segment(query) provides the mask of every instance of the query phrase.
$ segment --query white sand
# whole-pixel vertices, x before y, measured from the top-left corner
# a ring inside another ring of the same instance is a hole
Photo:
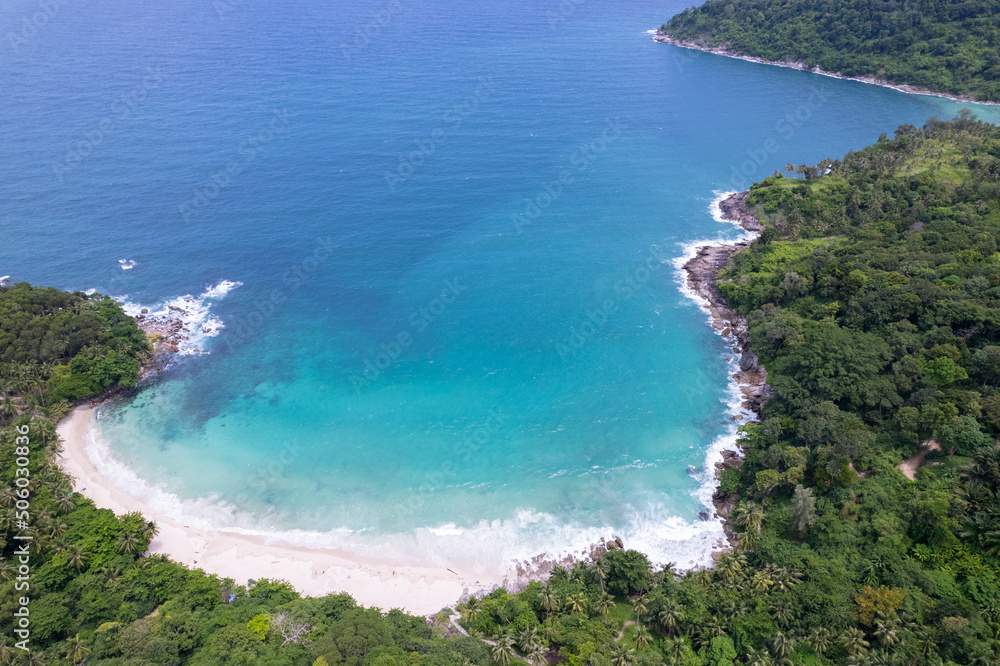
[[[343,592],[350,594],[361,604],[388,610],[397,607],[414,614],[429,614],[456,603],[466,589],[471,592],[501,584],[501,577],[486,581],[483,576],[454,567],[454,572],[448,569],[400,566],[338,550],[300,547],[281,542],[267,543],[260,537],[188,527],[148,506],[142,497],[134,497],[104,479],[95,463],[102,455],[88,437],[93,409],[83,406],[76,409],[59,424],[58,431],[64,442],[64,451],[58,462],[73,479],[74,490],[80,491],[100,508],[107,508],[119,515],[137,511],[156,523],[160,532],[150,545],[150,553],[166,555],[175,561],[244,584],[249,579],[285,579],[303,595],[314,596]]]

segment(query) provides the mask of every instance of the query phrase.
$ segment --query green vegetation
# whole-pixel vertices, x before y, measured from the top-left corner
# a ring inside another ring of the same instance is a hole
[[[774,176],[753,186],[747,201],[766,227],[760,238],[734,257],[718,286],[748,319],[753,347],[767,368],[776,396],[765,404],[761,422],[741,427],[742,467],[723,474],[719,493],[730,506],[738,549],[720,558],[715,569],[678,575],[649,569],[640,553],[611,551],[597,563],[556,571],[549,581],[512,596],[499,593],[461,606],[466,627],[484,632],[509,631],[516,644],[527,630],[571,665],[759,666],[841,664],[996,665],[1000,650],[1000,342],[1000,129],[962,113],[955,121],[900,127],[895,136],[839,160],[790,168],[806,178]],[[930,437],[943,449],[926,455],[912,482],[896,466],[917,453]],[[525,620],[524,603],[533,606],[540,627]]]
[[[847,76],[873,76],[897,84],[906,84],[939,92],[993,101],[1000,101],[1000,0],[922,0],[918,2],[873,2],[866,0],[710,0],[699,7],[690,8],[672,18],[662,29],[671,37],[709,47],[725,46],[732,53],[777,61],[797,62]]]
[[[23,389],[5,408],[4,419],[16,400],[37,398],[44,404],[46,395],[55,400],[77,400],[118,387],[131,388],[138,382],[142,357],[150,350],[144,334],[110,297],[96,295],[89,296],[80,292],[69,293],[50,288],[33,287],[27,283],[19,283],[10,287],[0,287],[0,365],[7,380],[20,382]],[[12,392],[8,386],[3,392],[9,396]]]
[[[724,473],[718,494],[729,505],[737,549],[720,557],[715,568],[677,575],[672,567],[654,568],[640,552],[612,550],[595,562],[554,569],[549,580],[513,594],[501,589],[460,604],[461,623],[473,637],[456,636],[442,612],[431,625],[402,613],[359,608],[345,595],[303,599],[281,581],[255,581],[244,587],[144,553],[156,528],[137,515],[116,517],[71,492],[66,477],[51,463],[58,446],[53,425],[67,404],[53,399],[52,381],[30,379],[41,358],[27,355],[3,366],[8,405],[0,447],[0,532],[7,564],[16,543],[14,426],[29,427],[33,522],[32,643],[39,664],[347,664],[354,666],[565,664],[572,666],[805,666],[870,664],[996,666],[1000,652],[1000,180],[1000,129],[964,113],[955,120],[900,127],[895,135],[837,161],[791,168],[804,178],[771,177],[753,187],[746,201],[766,226],[759,239],[736,255],[721,276],[720,289],[748,319],[752,345],[767,368],[776,396],[765,404],[760,422],[742,426],[743,466]],[[18,600],[9,563],[0,571],[0,630],[9,637]],[[919,452],[926,454],[911,481],[896,467]],[[56,359],[74,358],[89,347],[62,349]],[[12,655],[9,642],[0,649],[0,662]],[[928,453],[929,438],[941,447]]]
[[[23,283],[0,289],[0,548],[0,663],[140,666],[192,664],[403,666],[485,665],[491,662],[486,644],[468,637],[445,640],[446,628],[396,610],[385,613],[359,607],[347,594],[303,599],[285,582],[260,580],[241,586],[145,553],[158,528],[136,513],[117,517],[72,491],[70,480],[54,463],[60,447],[54,424],[72,407],[68,399],[86,398],[110,388],[135,386],[140,360],[149,351],[143,334],[110,298],[38,288]],[[22,596],[29,597],[30,654],[16,647],[17,610]],[[28,542],[31,574],[27,581],[18,581],[16,550]],[[20,528],[18,500],[30,502],[28,528]],[[14,462],[23,454],[27,437],[27,466]]]

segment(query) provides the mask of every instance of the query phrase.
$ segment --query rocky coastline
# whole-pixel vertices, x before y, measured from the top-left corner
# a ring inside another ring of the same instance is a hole
[[[143,362],[140,373],[140,379],[155,374],[159,374],[174,363],[174,358],[179,351],[182,344],[190,339],[190,331],[186,323],[189,313],[182,308],[170,305],[165,313],[151,314],[148,308],[143,308],[134,318],[140,330],[144,332],[153,347],[152,351]]]
[[[935,91],[906,84],[896,84],[872,75],[853,77],[823,70],[817,66],[809,66],[805,63],[798,61],[786,60],[774,61],[747,55],[729,49],[728,42],[713,47],[686,40],[679,40],[665,33],[661,26],[651,39],[657,42],[710,53],[752,62],[800,70],[844,80],[854,81],[876,85],[908,94],[924,95],[938,97],[955,101],[989,105],[1000,105],[1000,102],[982,100],[962,95],[954,95]]]
[[[767,383],[767,371],[758,361],[757,355],[751,350],[747,320],[735,310],[731,308],[715,286],[719,274],[734,254],[749,245],[750,240],[737,243],[705,245],[697,248],[695,256],[683,265],[689,288],[703,299],[703,306],[709,314],[711,326],[730,342],[734,352],[739,358],[739,370],[731,376],[742,394],[742,407],[759,416],[762,405],[773,395]],[[759,220],[748,208],[746,201],[749,191],[731,194],[719,204],[723,218],[736,223],[751,233],[758,233],[764,228]],[[723,527],[731,543],[735,542],[734,535],[726,520],[739,498],[722,494],[718,488],[712,498],[717,516],[723,520]],[[729,469],[740,468],[743,456],[733,451],[722,451],[723,460],[716,463],[716,477]],[[738,414],[734,419],[742,419]]]

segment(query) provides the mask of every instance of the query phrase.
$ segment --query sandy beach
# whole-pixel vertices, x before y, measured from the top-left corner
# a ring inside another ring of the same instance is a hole
[[[156,523],[160,532],[150,545],[150,553],[165,555],[177,562],[244,584],[250,579],[270,578],[287,580],[303,595],[320,596],[330,593],[347,592],[361,604],[388,610],[397,607],[414,614],[431,614],[456,603],[463,594],[489,589],[504,582],[499,574],[496,580],[487,580],[480,574],[448,569],[397,566],[338,550],[300,547],[283,542],[268,543],[264,538],[223,531],[205,530],[184,525],[149,506],[142,497],[133,497],[104,479],[99,470],[102,458],[108,455],[91,441],[90,432],[93,407],[82,406],[75,409],[59,424],[58,431],[64,442],[64,450],[58,461],[62,469],[73,478],[73,488],[92,500],[97,507],[109,509],[119,515],[137,511]]]

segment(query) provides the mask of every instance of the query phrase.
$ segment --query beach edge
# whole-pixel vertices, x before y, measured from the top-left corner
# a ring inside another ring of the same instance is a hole
[[[64,446],[58,458],[59,467],[72,479],[73,489],[91,500],[98,508],[111,510],[117,515],[137,512],[157,525],[159,532],[150,544],[148,554],[161,554],[180,564],[244,584],[249,580],[272,579],[286,581],[306,597],[347,592],[360,604],[388,610],[397,608],[416,615],[428,615],[453,606],[466,595],[494,588],[507,582],[500,577],[494,581],[476,573],[439,568],[395,565],[328,548],[305,548],[282,542],[269,542],[261,537],[185,525],[148,504],[142,497],[135,497],[118,488],[104,477],[95,462],[101,455],[92,438],[94,406],[81,404],[61,420],[56,428]]]
[[[719,275],[733,255],[750,245],[763,228],[758,218],[749,211],[746,200],[750,190],[729,193],[718,201],[718,218],[741,226],[751,238],[746,240],[706,242],[695,247],[694,256],[681,266],[688,287],[700,307],[708,314],[710,326],[725,339],[739,360],[737,371],[730,376],[730,381],[740,393],[742,408],[759,420],[762,406],[773,394],[767,382],[767,372],[751,348],[747,319],[730,307],[715,285]],[[720,451],[721,460],[715,462],[716,487],[712,497],[716,515],[720,519],[731,548],[735,548],[735,535],[728,523],[728,517],[735,504],[734,499],[720,493],[718,479],[724,471],[742,466],[742,451],[727,450]],[[717,551],[716,557],[726,551]]]

